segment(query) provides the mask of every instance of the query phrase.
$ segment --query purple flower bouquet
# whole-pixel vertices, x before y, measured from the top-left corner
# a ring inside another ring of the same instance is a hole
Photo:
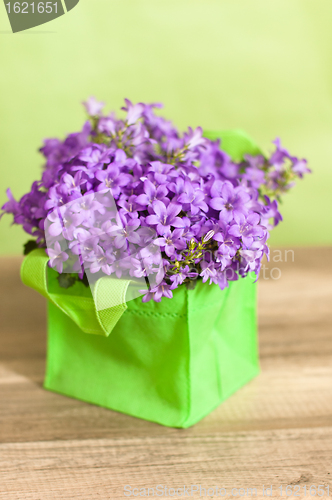
[[[291,155],[282,147],[279,139],[274,141],[275,149],[267,158],[244,132],[204,133],[200,127],[181,134],[171,123],[154,112],[160,105],[133,104],[126,99],[123,118],[102,114],[104,105],[91,98],[84,104],[88,117],[81,132],[69,135],[65,140],[47,139],[41,149],[46,161],[41,180],[33,183],[31,190],[18,201],[7,191],[9,200],[2,208],[33,237],[25,246],[26,258],[22,268],[22,280],[49,299],[49,340],[48,365],[45,386],[49,389],[166,425],[185,427],[193,424],[257,373],[255,284],[264,255],[268,255],[267,240],[270,232],[282,219],[277,206],[281,195],[292,187],[296,179],[309,172],[306,161]]]

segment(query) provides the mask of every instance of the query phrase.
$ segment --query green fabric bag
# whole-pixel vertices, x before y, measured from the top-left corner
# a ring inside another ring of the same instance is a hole
[[[198,281],[194,290],[188,290],[184,285],[173,291],[173,299],[162,298],[161,303],[150,302],[142,304],[141,297],[125,303],[129,281],[105,278],[93,298],[90,290],[78,283],[68,290],[61,289],[57,282],[55,272],[47,267],[47,256],[43,250],[36,250],[26,257],[21,270],[22,281],[49,299],[48,312],[48,349],[45,388],[75,398],[134,416],[172,427],[189,427],[201,419],[259,372],[256,317],[256,285],[250,277],[233,282],[223,292],[216,286]],[[227,132],[232,157],[243,153],[243,140],[247,141],[244,151],[255,154],[259,151],[252,141],[241,132]],[[98,311],[95,303],[101,303],[104,293],[116,296],[116,306]]]

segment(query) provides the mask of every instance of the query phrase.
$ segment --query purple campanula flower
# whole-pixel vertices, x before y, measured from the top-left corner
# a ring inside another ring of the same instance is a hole
[[[6,213],[12,214],[14,223],[22,225],[24,230],[35,238],[38,246],[50,245],[53,266],[61,270],[69,255],[61,248],[68,248],[71,253],[68,265],[83,277],[82,265],[99,277],[99,273],[120,278],[149,279],[150,291],[145,293],[144,301],[172,297],[172,291],[189,279],[197,279],[216,284],[223,290],[232,281],[253,271],[258,275],[263,256],[268,254],[267,240],[271,229],[282,220],[278,207],[279,197],[294,185],[294,181],[309,172],[306,161],[293,156],[276,139],[274,151],[269,155],[245,155],[242,162],[233,161],[223,149],[220,140],[212,141],[203,137],[203,131],[200,127],[182,133],[168,120],[154,113],[161,105],[125,102],[126,118],[118,118],[115,113],[103,115],[104,104],[91,97],[84,105],[89,117],[79,132],[69,134],[64,140],[47,139],[40,151],[44,155],[45,164],[40,181],[34,182],[30,191],[17,202],[7,190],[8,201],[4,204],[0,218]],[[192,265],[189,272],[185,255]]]
[[[102,117],[99,119],[98,124],[98,132],[106,134],[112,136],[116,134],[116,127],[117,123],[113,112],[110,116]]]
[[[285,159],[290,158],[290,154],[289,153],[286,149],[282,147],[280,138],[276,138],[273,142],[273,143],[276,147],[275,151],[272,155],[269,161],[271,164],[279,167],[283,165]]]
[[[239,252],[241,258],[241,262],[244,273],[253,272],[258,273],[260,268],[260,264],[264,254],[268,254],[268,250],[266,244],[266,237],[261,241],[256,241],[252,244],[250,248],[246,249],[241,249]]]
[[[143,185],[144,194],[137,195],[136,202],[143,207],[147,207],[155,200],[165,201],[165,198],[168,192],[166,185],[161,185],[156,187],[149,179],[145,179]]]
[[[184,192],[177,197],[177,202],[183,204],[186,211],[190,211],[194,215],[198,214],[200,210],[206,212],[208,211],[208,207],[204,200],[205,196],[204,192],[200,189],[195,187],[191,182],[185,180],[184,187]]]
[[[47,216],[47,221],[51,223],[48,227],[48,232],[51,237],[56,237],[62,234],[67,240],[72,240],[76,231],[84,218],[83,214],[77,213],[73,213],[69,208],[63,207],[63,209],[56,209]]]
[[[20,204],[14,198],[10,189],[8,188],[6,192],[9,201],[5,203],[2,207],[2,210],[5,212],[2,214],[0,214],[0,220],[4,213],[10,213],[14,215],[14,217],[18,215],[20,212]]]
[[[46,201],[44,206],[45,210],[49,210],[53,208],[55,208],[63,204],[63,194],[59,192],[59,185],[53,185],[49,190],[48,194],[48,198]]]
[[[242,178],[248,181],[252,187],[256,188],[256,189],[260,187],[264,182],[265,177],[265,173],[263,170],[256,168],[252,167],[248,167],[245,171]]]
[[[115,164],[111,164],[104,170],[97,171],[95,177],[101,183],[95,188],[99,191],[107,189],[111,189],[114,197],[117,198],[121,195],[121,188],[125,186],[132,181],[132,177],[128,174],[121,172],[119,167]]]
[[[55,267],[57,269],[58,273],[62,273],[63,271],[63,262],[67,261],[69,257],[67,253],[62,251],[59,242],[55,242],[54,247],[55,248],[48,248],[47,252],[50,259],[50,265],[51,267]]]
[[[89,221],[93,223],[95,216],[95,212],[101,214],[105,213],[106,209],[104,205],[98,201],[97,197],[93,194],[89,194],[79,198],[70,204],[70,210],[74,213],[79,214],[89,225]]]
[[[220,221],[214,227],[215,235],[214,233],[213,239],[219,243],[218,248],[218,253],[222,255],[228,255],[231,257],[235,257],[237,250],[241,247],[241,243],[239,238],[229,233],[230,226],[222,221]]]
[[[141,259],[133,257],[132,259],[131,257],[130,275],[137,278],[147,277],[149,275],[153,273],[154,267],[152,260],[145,259],[144,264]]]
[[[127,124],[130,125],[134,124],[142,115],[144,111],[145,106],[143,103],[139,103],[135,105],[132,104],[130,100],[126,99],[125,98],[126,106],[126,107],[121,108],[126,111],[127,111]]]
[[[247,210],[246,205],[250,199],[249,194],[240,186],[234,188],[232,184],[228,181],[226,181],[221,188],[220,192],[220,196],[212,198],[210,202],[210,206],[215,210],[219,211],[219,218],[227,222],[231,222],[235,215],[247,214]],[[212,193],[212,187],[211,192]]]
[[[231,266],[221,271],[219,271],[218,274],[217,280],[216,282],[221,290],[223,290],[229,286],[229,281],[237,281],[238,279],[238,273],[234,271],[231,267]]]
[[[297,157],[290,155],[287,149],[282,147],[279,137],[273,142],[276,147],[275,151],[269,159],[269,163],[275,170],[269,173],[270,178],[275,180],[276,185],[278,185],[278,179],[282,180],[283,176],[285,173],[285,165],[290,162],[290,168],[292,173],[296,175],[297,177],[302,178],[305,173],[309,173],[311,172],[307,165],[307,161],[304,159],[298,159]],[[293,186],[293,183],[289,183],[285,188],[286,190]]]
[[[163,236],[156,239],[155,242],[157,244],[163,249],[168,257],[172,257],[176,252],[176,251],[180,251],[185,249],[187,245],[186,244],[182,237],[183,229],[176,229],[172,232],[169,230],[166,231]]]
[[[266,161],[265,157],[263,155],[259,154],[255,156],[249,155],[244,155],[245,162],[249,165],[249,167],[254,169],[256,170],[260,170],[264,168]],[[247,168],[247,166],[245,170],[246,172]]]
[[[262,217],[261,224],[267,228],[269,230],[276,226],[279,222],[283,220],[282,216],[279,211],[278,208],[278,203],[275,199],[272,203],[270,200],[266,195],[265,197],[266,205],[265,205],[262,213]],[[270,224],[268,220],[273,219],[273,225]]]
[[[82,171],[78,171],[73,177],[70,173],[66,173],[62,176],[61,183],[61,190],[63,194],[69,196],[73,194],[74,193],[76,193],[77,197],[81,197],[81,185],[85,183],[86,182],[82,177]]]
[[[186,216],[182,218],[182,222],[183,226],[182,225],[183,231],[182,237],[185,241],[189,241],[193,238],[196,237],[200,234],[201,230],[201,225],[196,222],[194,224],[190,218]]]
[[[242,214],[236,214],[234,218],[235,220],[235,224],[231,225],[228,231],[229,234],[238,238],[241,238],[244,245],[247,248],[251,247],[251,246],[254,241],[255,237],[262,239],[264,235],[264,228],[259,225],[260,221],[260,216],[256,213],[251,213],[247,218]]]
[[[236,184],[236,182],[239,178],[240,166],[229,159],[229,161],[227,161],[220,167],[219,172],[223,177],[224,180],[228,180],[232,182],[234,184]]]
[[[82,263],[83,264],[92,260],[93,256],[96,252],[99,241],[99,237],[97,235],[91,236],[90,232],[86,230],[82,229],[77,233],[77,239],[73,240],[74,241],[69,242],[68,246],[71,251],[74,255],[80,256]]]
[[[178,132],[171,122],[160,116],[157,116],[154,112],[154,108],[163,108],[163,104],[159,103],[145,105],[145,108],[143,113],[144,123],[147,128],[151,131],[151,136],[159,143],[164,144],[169,138],[174,137],[178,137]]]
[[[210,280],[210,284],[215,283],[217,279],[217,269],[216,265],[212,262],[208,262],[204,261],[201,264],[202,272],[201,270],[200,276],[202,277],[203,283],[204,283],[209,280]]]
[[[118,221],[118,224],[113,225],[109,228],[107,232],[110,236],[114,236],[114,244],[115,248],[120,249],[127,249],[129,244],[132,243],[138,245],[141,240],[139,233],[137,231],[140,225],[140,221],[137,219],[132,219],[127,223],[123,224],[119,217],[117,217]]]
[[[178,228],[181,228],[183,225],[181,218],[176,216],[181,212],[181,205],[177,204],[171,202],[167,207],[164,203],[159,200],[155,200],[149,208],[151,215],[147,216],[145,220],[148,224],[153,226],[157,226],[156,229],[159,235],[164,235],[168,231],[170,231],[171,226]]]
[[[156,302],[160,302],[162,298],[163,297],[172,298],[173,296],[171,286],[164,282],[163,282],[149,291],[142,290],[144,291],[141,292],[145,293],[142,299],[143,302],[147,302],[151,300],[152,299]]]
[[[172,165],[166,164],[159,161],[151,161],[147,171],[149,173],[153,173],[155,181],[159,184],[166,184],[168,180],[168,178],[170,174],[174,168]]]
[[[222,271],[226,268],[232,264],[232,259],[229,254],[224,254],[221,252],[220,251],[220,246],[219,248],[215,253],[215,260],[220,266],[220,270]]]
[[[119,211],[121,215],[127,215],[132,218],[138,218],[139,216],[138,211],[143,209],[141,208],[144,208],[139,204],[137,202],[137,198],[139,198],[135,195],[132,195],[128,198],[124,196],[123,196],[118,200],[117,204],[120,208],[121,207]]]
[[[185,136],[186,144],[187,142],[187,148],[192,149],[198,146],[204,145],[208,142],[207,141],[202,135],[203,132],[201,127],[197,127],[194,131],[189,127],[189,132],[187,136]]]
[[[293,162],[292,169],[292,170],[298,177],[302,178],[304,174],[309,173],[311,173],[311,171],[307,166],[307,160],[304,159],[300,160],[294,157],[291,157]]]
[[[193,271],[190,269],[188,265],[185,266],[185,267],[180,270],[179,271],[179,272],[171,276],[170,279],[172,283],[170,288],[173,290],[174,289],[181,285],[186,278],[188,278],[192,280],[196,280],[198,276],[198,272],[197,271]]]
[[[110,162],[110,157],[109,159],[110,151],[106,150],[98,145],[93,145],[83,149],[79,155],[79,160],[87,163],[90,168],[101,166]]]
[[[97,101],[92,95],[87,101],[83,102],[83,104],[87,112],[90,116],[99,116],[101,113],[105,105],[105,103]]]
[[[177,195],[181,195],[184,191],[185,187],[185,181],[183,177],[179,175],[174,178],[174,179],[168,186],[170,191],[171,191]]]
[[[102,248],[98,245],[92,254],[89,260],[91,261],[89,268],[89,271],[93,274],[98,272],[101,270],[104,274],[108,275],[112,274],[112,270],[111,266],[115,259],[113,255],[107,252]]]

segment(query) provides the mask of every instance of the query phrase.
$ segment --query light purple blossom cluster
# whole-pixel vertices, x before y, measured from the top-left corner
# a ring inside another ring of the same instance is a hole
[[[9,201],[1,208],[14,216],[14,223],[22,225],[25,231],[34,237],[39,247],[46,247],[46,235],[50,265],[62,274],[64,263],[71,261],[73,270],[82,278],[87,270],[92,274],[138,278],[143,276],[149,280],[150,288],[142,299],[160,301],[162,297],[172,297],[172,290],[185,283],[190,287],[196,279],[218,284],[223,290],[230,282],[253,272],[258,275],[264,254],[268,255],[267,239],[270,231],[282,218],[278,210],[279,196],[293,185],[295,178],[309,172],[306,161],[292,156],[281,145],[279,139],[274,142],[276,149],[270,157],[246,155],[241,163],[236,163],[221,149],[220,140],[212,141],[204,138],[200,127],[180,134],[173,124],[153,112],[162,105],[133,104],[126,99],[125,118],[119,119],[114,114],[102,115],[104,105],[91,97],[84,105],[89,116],[81,132],[69,135],[65,140],[47,139],[41,149],[46,161],[41,180],[33,183],[31,190],[18,201],[7,191]]]

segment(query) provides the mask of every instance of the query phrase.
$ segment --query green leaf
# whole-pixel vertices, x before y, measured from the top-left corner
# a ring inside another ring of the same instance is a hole
[[[190,281],[185,281],[185,284],[188,290],[194,290],[196,286],[197,282],[197,280],[188,280]]]
[[[27,255],[34,250],[38,248],[37,242],[34,240],[29,240],[28,242],[23,245],[24,249],[23,254],[26,255]]]
[[[65,274],[59,274],[57,278],[58,282],[60,287],[63,288],[67,289],[74,285],[76,281],[76,277],[68,273],[63,273]]]

